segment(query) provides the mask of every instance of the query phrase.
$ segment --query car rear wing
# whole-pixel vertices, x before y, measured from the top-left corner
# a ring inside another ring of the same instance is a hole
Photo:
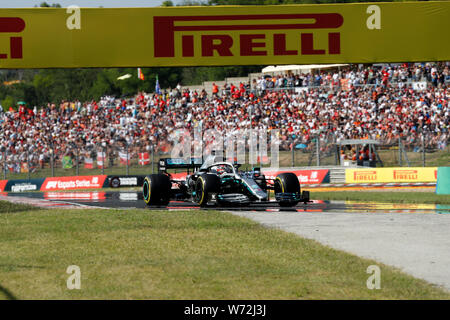
[[[202,159],[200,158],[193,158],[189,159],[179,158],[161,158],[158,163],[158,171],[162,173],[167,171],[169,169],[193,169],[200,168],[202,164]]]

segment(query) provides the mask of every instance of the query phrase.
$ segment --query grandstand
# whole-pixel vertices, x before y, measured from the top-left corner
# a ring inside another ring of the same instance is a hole
[[[18,111],[11,110],[0,115],[1,123],[0,143],[2,147],[0,163],[3,171],[14,172],[21,171],[23,166],[44,168],[54,161],[62,163],[66,157],[87,163],[99,158],[111,164],[141,155],[153,151],[157,154],[167,154],[173,145],[172,134],[179,129],[192,130],[201,123],[203,130],[212,129],[246,135],[249,128],[280,129],[280,150],[291,150],[298,145],[303,145],[306,151],[314,150],[316,137],[323,141],[322,146],[345,139],[374,139],[387,146],[398,145],[399,138],[403,139],[404,146],[407,150],[432,149],[446,149],[449,141],[449,63],[433,63],[382,65],[347,65],[324,69],[308,69],[309,72],[294,72],[287,70],[280,74],[251,74],[246,78],[228,78],[221,82],[214,82],[219,89],[217,94],[212,94],[212,83],[206,83],[198,87],[183,87],[179,84],[176,88],[163,90],[162,94],[138,92],[135,96],[124,99],[113,97],[104,97],[98,101],[63,101],[59,104],[49,104],[45,106],[21,106]],[[250,109],[254,111],[249,122]]]

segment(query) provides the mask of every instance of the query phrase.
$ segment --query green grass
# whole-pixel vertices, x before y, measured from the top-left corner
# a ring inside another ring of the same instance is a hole
[[[22,204],[13,203],[6,201],[0,201],[0,214],[4,213],[8,213],[19,212],[30,210],[39,210],[39,208],[34,206]]]
[[[450,195],[440,195],[430,192],[394,192],[384,191],[380,192],[350,191],[339,191],[327,192],[311,191],[310,195],[311,199],[318,200],[343,200],[366,201],[398,203],[427,204],[450,204]]]
[[[249,220],[226,213],[210,211],[194,211],[98,210],[39,210],[0,215],[0,298],[37,299],[450,299],[450,294],[423,281],[404,274],[394,268],[323,246],[312,240],[308,240],[280,230],[267,228]],[[381,290],[367,290],[366,283],[369,276],[366,272],[367,267],[373,264],[379,265],[382,273]],[[66,286],[68,275],[65,271],[69,265],[78,265],[81,270],[81,290],[68,290]]]

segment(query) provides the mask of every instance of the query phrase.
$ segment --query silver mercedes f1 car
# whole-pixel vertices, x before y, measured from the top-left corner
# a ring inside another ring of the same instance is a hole
[[[152,174],[144,178],[143,187],[143,199],[147,205],[165,206],[172,200],[180,200],[196,202],[200,207],[213,206],[245,206],[255,203],[274,202],[269,200],[272,192],[276,202],[282,207],[292,207],[301,202],[305,203],[309,202],[309,191],[301,191],[299,180],[295,174],[290,172],[279,173],[274,179],[267,179],[261,172],[260,168],[254,168],[250,171],[239,171],[240,165],[224,161],[218,157],[210,156],[201,164],[198,158],[187,162],[182,159],[166,158],[159,161],[157,174]],[[179,180],[173,179],[172,174],[167,171],[171,169],[188,169],[185,179]]]

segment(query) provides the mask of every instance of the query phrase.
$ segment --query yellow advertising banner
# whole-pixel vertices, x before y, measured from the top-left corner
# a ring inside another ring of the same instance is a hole
[[[75,6],[60,8],[0,9],[0,68],[91,67],[246,65],[330,63],[361,63],[423,61],[441,61],[450,60],[450,1],[430,2],[334,4],[326,5],[230,6],[132,8],[79,8]]]
[[[437,182],[437,167],[398,167],[396,168],[378,168],[356,169],[346,169],[346,183],[400,183],[407,182],[411,183],[418,182]]]

